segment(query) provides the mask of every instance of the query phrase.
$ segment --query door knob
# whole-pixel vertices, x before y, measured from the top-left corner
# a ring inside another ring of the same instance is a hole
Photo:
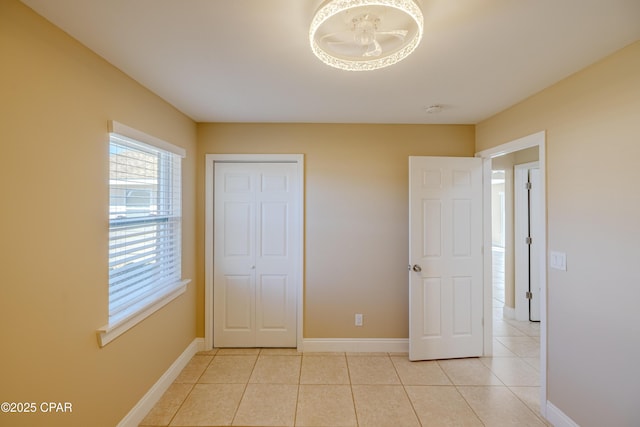
[[[416,265],[413,265],[412,270],[416,272],[421,272],[422,269],[421,268],[418,264],[414,264]]]

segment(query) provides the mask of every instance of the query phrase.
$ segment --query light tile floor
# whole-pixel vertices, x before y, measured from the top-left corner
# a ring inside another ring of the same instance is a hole
[[[538,414],[539,400],[539,324],[502,319],[503,291],[497,290],[494,302],[494,339],[494,357],[416,362],[410,362],[406,354],[386,353],[299,353],[294,349],[221,349],[197,353],[140,425],[145,426],[298,426],[330,427],[351,426],[400,426],[549,426]]]

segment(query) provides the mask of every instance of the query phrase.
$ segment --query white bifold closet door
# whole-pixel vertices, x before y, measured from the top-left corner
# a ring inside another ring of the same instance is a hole
[[[297,210],[300,206],[296,165],[292,163],[215,163],[214,230],[214,347],[296,347],[296,338],[298,257],[300,253]]]

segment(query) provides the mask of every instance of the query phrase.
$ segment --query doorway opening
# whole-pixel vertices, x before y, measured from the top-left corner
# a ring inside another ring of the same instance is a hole
[[[545,132],[539,132],[478,153],[475,156],[483,158],[485,185],[485,229],[484,246],[491,249],[491,256],[485,258],[485,319],[492,322],[485,322],[485,356],[515,355],[530,363],[539,375],[540,414],[546,417],[546,257],[546,218],[545,173]],[[516,320],[515,234],[514,215],[514,178],[516,165],[538,161],[539,179],[539,201],[533,209],[539,221],[540,232],[536,239],[537,244],[532,250],[532,256],[536,257],[537,264],[532,264],[531,269],[539,278],[540,323]],[[504,231],[501,237],[500,228],[494,233],[493,227],[499,227],[504,222]],[[504,193],[504,210],[501,209],[500,192]],[[504,281],[504,301],[502,298],[500,281]],[[491,197],[495,186],[496,197]]]
[[[539,257],[540,234],[543,234],[538,207],[540,200],[539,157],[538,146],[503,154],[491,159],[491,237],[493,277],[493,304],[495,309],[494,316],[501,320],[539,321],[540,284]]]
[[[493,169],[491,176],[491,213],[492,235],[492,285],[493,297],[492,301],[493,311],[493,319],[503,315],[505,304],[505,259],[506,229],[506,189],[505,170],[501,169]]]

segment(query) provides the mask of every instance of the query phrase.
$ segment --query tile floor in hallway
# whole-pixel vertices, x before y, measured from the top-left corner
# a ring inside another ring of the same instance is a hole
[[[299,353],[294,349],[221,349],[197,353],[140,425],[145,426],[302,426],[327,427],[352,426],[398,427],[421,426],[548,426],[538,414],[539,396],[539,324],[502,319],[503,291],[496,289],[494,303],[494,357],[417,362],[410,362],[406,354],[384,353]]]

